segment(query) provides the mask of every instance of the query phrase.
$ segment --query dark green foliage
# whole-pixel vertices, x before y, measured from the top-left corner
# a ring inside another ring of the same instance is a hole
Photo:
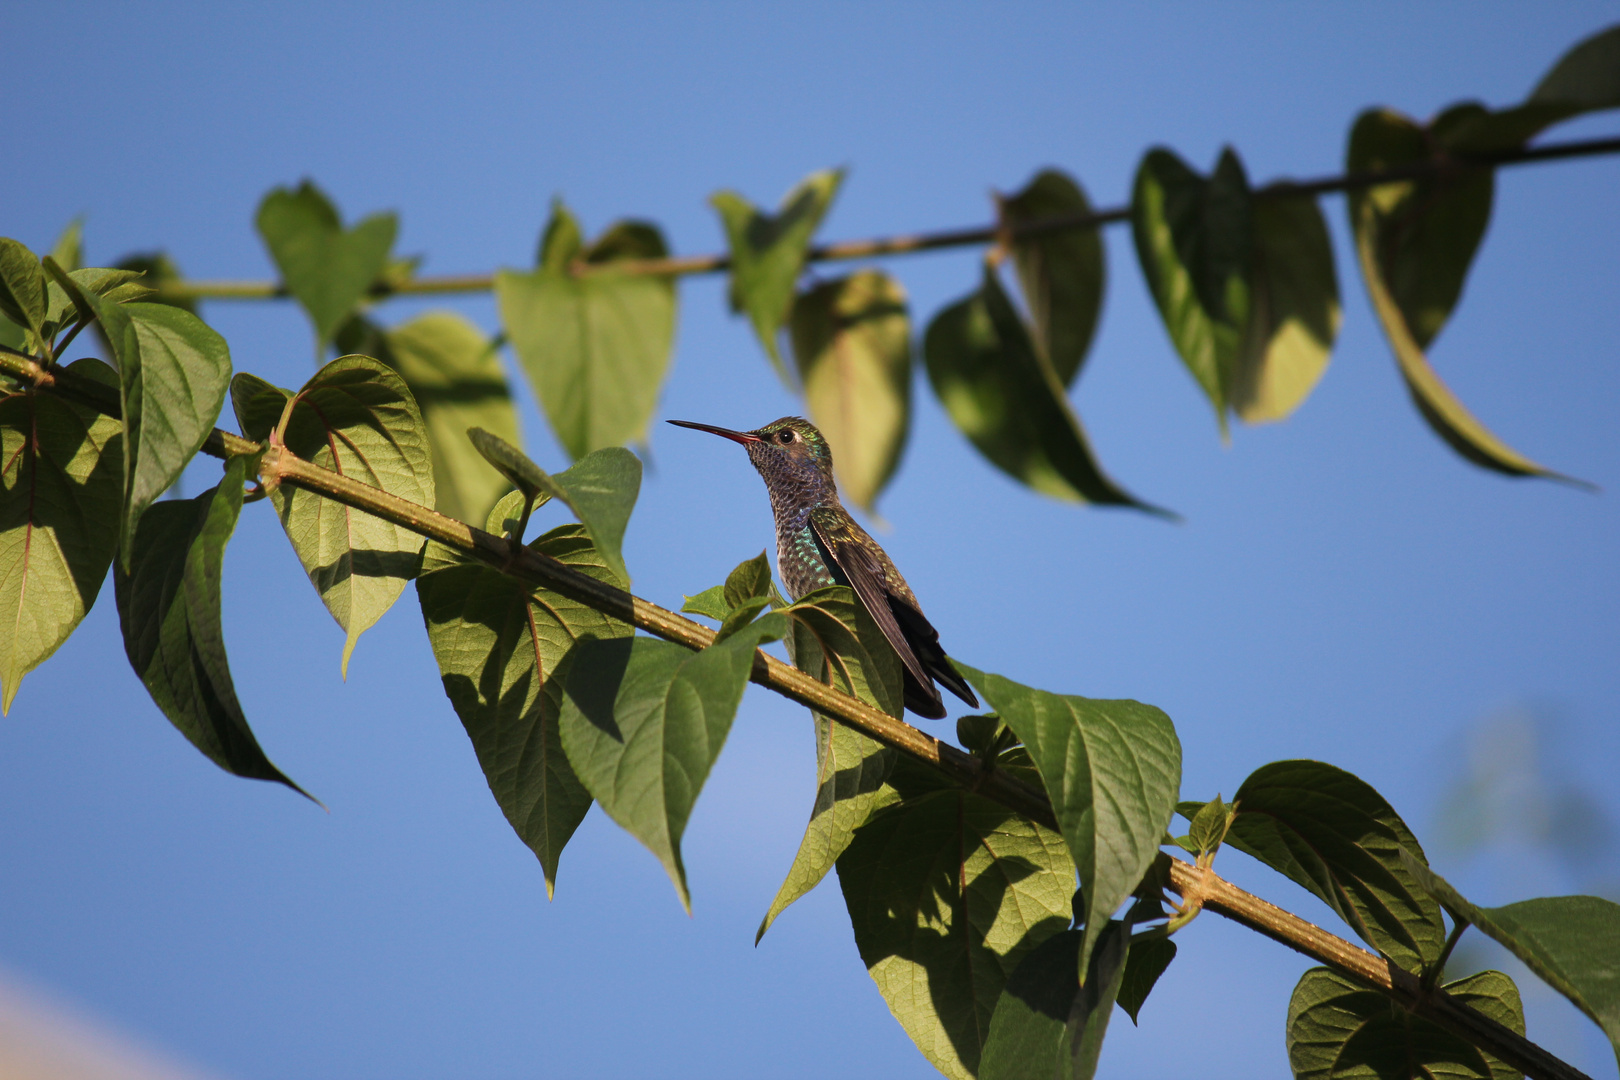
[[[221,630],[220,587],[224,551],[240,511],[250,460],[239,457],[230,459],[220,485],[190,500],[168,500],[153,507],[143,518],[130,545],[130,571],[115,568],[115,588],[124,642],[130,663],[160,709],[193,744],[220,767],[239,776],[277,781],[305,793],[268,760],[250,729],[234,691]]]

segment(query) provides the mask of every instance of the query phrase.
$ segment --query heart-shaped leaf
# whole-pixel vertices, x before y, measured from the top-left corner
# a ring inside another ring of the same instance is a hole
[[[1132,204],[1133,237],[1143,272],[1178,354],[1210,399],[1224,435],[1235,370],[1244,348],[1251,308],[1252,197],[1241,161],[1230,148],[1224,149],[1210,178],[1202,177],[1169,150],[1155,147],[1143,158],[1135,179]]]
[[[556,498],[570,508],[587,531],[600,555],[628,588],[630,578],[621,553],[624,532],[638,496],[642,474],[641,461],[621,446],[593,451],[566,470],[551,477],[514,446],[482,429],[474,428],[466,433],[481,455],[520,490],[533,499],[541,495]]]
[[[672,355],[676,305],[674,281],[668,276],[625,272],[614,268],[616,261],[663,258],[668,250],[657,228],[639,222],[622,222],[609,229],[589,250],[584,249],[577,223],[559,201],[545,235],[539,269],[527,273],[503,270],[496,275],[495,290],[502,322],[557,437],[571,457],[578,459],[594,449],[644,441]]]
[[[783,381],[792,385],[776,338],[788,318],[798,277],[802,273],[811,241],[842,183],[844,169],[814,172],[785,195],[775,215],[764,214],[740,194],[728,190],[715,193],[709,200],[721,218],[731,254],[730,301],[733,312],[747,314],[761,343]]]
[[[1166,937],[1149,937],[1131,944],[1116,1001],[1136,1025],[1140,1010],[1156,983],[1177,954],[1177,945]]]
[[[1110,921],[1095,949],[1085,978],[1081,979],[1078,963],[1083,935],[1079,930],[1063,931],[1031,952],[1009,979],[992,1018],[978,1080],[1022,1080],[1029,1077],[1050,1077],[1056,1080],[1090,1080],[1094,1076],[1104,1035],[1128,967],[1128,954],[1133,953],[1128,922]]]
[[[812,710],[817,749],[817,785],[809,822],[792,864],[756,934],[756,944],[779,914],[818,885],[851,842],[855,832],[876,810],[897,798],[886,784],[897,753],[854,730]],[[903,702],[900,662],[891,648],[867,649],[863,643],[882,641],[881,632],[847,586],[833,586],[812,592],[784,610],[791,627],[786,640],[792,661],[803,671],[899,719]]]
[[[220,485],[190,500],[166,500],[142,517],[131,544],[131,571],[115,568],[115,590],[126,652],[134,669],[160,709],[188,740],[220,767],[238,776],[280,782],[308,796],[268,760],[250,729],[234,691],[223,640],[220,614],[222,557],[241,510],[244,483],[251,470],[247,457],[229,459]]]
[[[1166,513],[1136,499],[1106,476],[1096,462],[1086,436],[1057,379],[1007,297],[993,268],[986,264],[980,289],[936,314],[925,335],[924,353],[930,384],[957,427],[991,463],[1033,489],[1056,499],[1133,507],[1157,514]]]
[[[1181,746],[1170,719],[1159,709],[1133,701],[1092,699],[1037,690],[956,662],[956,666],[1020,739],[1037,768],[1077,868],[1084,891],[1084,940],[1080,962],[1086,963],[1110,915],[1129,897],[1154,861],[1176,805],[1181,771]]]
[[[350,229],[344,229],[335,206],[310,180],[306,179],[295,189],[275,188],[262,200],[255,219],[257,228],[282,277],[283,284],[310,316],[318,345],[323,347],[365,296],[386,268],[397,231],[397,215],[388,212],[369,216]]]
[[[549,897],[553,895],[560,853],[591,805],[591,796],[575,774],[562,748],[559,720],[566,663],[581,638],[600,640],[629,637],[632,627],[557,593],[536,594],[530,586],[440,544],[429,542],[416,586],[428,634],[447,694],[472,741],[486,779],[509,824],[540,860]],[[623,586],[595,551],[582,526],[568,524],[552,530],[528,545],[531,549],[602,581]],[[521,514],[523,494],[512,491],[490,513],[486,529],[499,533],[505,520]]]
[[[896,1018],[929,1061],[947,1076],[963,1080],[977,1074],[992,1018],[1006,981],[1029,953],[1069,924],[1073,867],[1060,836],[989,800],[937,782],[901,758],[891,780],[902,799],[877,812],[859,829],[836,865],[860,956]]]
[[[1322,899],[1364,940],[1404,968],[1421,972],[1439,960],[1446,936],[1440,908],[1425,892],[1401,858],[1403,850],[1422,860],[1422,848],[1400,817],[1374,789],[1350,773],[1318,761],[1292,760],[1270,763],[1252,772],[1235,794],[1233,804],[1238,808],[1225,841],[1272,867]]]
[[[1537,975],[1571,1001],[1604,1030],[1620,1061],[1620,904],[1595,896],[1573,896],[1538,898],[1493,908],[1478,907],[1462,897],[1451,885],[1414,858],[1408,857],[1406,867],[1425,889],[1451,911],[1454,917],[1471,923],[1523,961]]]
[[[1100,233],[1096,228],[1071,229],[1024,236],[1018,235],[1017,226],[1048,218],[1081,217],[1092,213],[1092,207],[1083,190],[1069,175],[1049,168],[1036,174],[1019,193],[998,199],[999,221],[1013,229],[1010,248],[1018,279],[1036,334],[1058,379],[1065,387],[1071,386],[1080,371],[1093,338],[1101,310],[1106,280],[1105,256]]]
[[[877,497],[897,468],[909,426],[911,375],[910,325],[904,291],[899,282],[878,270],[867,270],[819,284],[795,299],[790,333],[795,361],[811,417],[831,446],[839,486],[846,499],[871,512]]]
[[[402,377],[378,360],[365,356],[345,356],[328,363],[294,395],[246,374],[232,382],[233,402],[245,436],[263,442],[283,417],[281,441],[292,453],[319,466],[418,504],[433,505],[435,494],[427,432],[422,417]],[[418,570],[425,540],[415,532],[305,490],[283,485],[271,491],[271,498],[292,545],[321,598],[346,635],[341,664],[344,675],[358,637],[388,610]]]
[[[386,330],[362,318],[352,318],[337,335],[340,351],[374,356],[401,374],[420,410],[430,438],[437,511],[464,521],[478,523],[509,488],[468,442],[464,433],[477,425],[512,444],[521,443],[518,423],[510,392],[494,343],[465,317],[453,312],[433,311]]]
[[[1495,184],[1490,169],[1444,171],[1434,176],[1351,191],[1348,201],[1360,268],[1371,299],[1417,408],[1433,429],[1463,457],[1483,467],[1504,473],[1568,480],[1514,451],[1474,416],[1439,378],[1425,354],[1459,300],[1469,267],[1488,223]],[[1384,109],[1363,112],[1352,129],[1346,167],[1351,172],[1399,167],[1425,161],[1488,114],[1478,105],[1461,105],[1445,111],[1426,130],[1402,115]]]
[[[9,710],[22,678],[46,659],[67,639],[94,603],[117,545],[122,485],[122,425],[118,420],[54,394],[0,390],[0,628],[0,715]],[[85,358],[67,367],[74,376],[117,388],[118,375],[99,360]]]
[[[194,315],[173,306],[154,303],[118,303],[89,291],[81,296],[94,309],[118,367],[124,429],[124,506],[120,537],[124,569],[130,569],[130,546],[137,522],[150,504],[172,486],[211,432],[222,408],[231,373],[229,350],[223,338]]]
[[[1287,1039],[1290,1064],[1296,1080],[1411,1080],[1442,1077],[1448,1080],[1520,1080],[1520,1073],[1437,1025],[1399,1010],[1382,994],[1362,987],[1323,967],[1309,969],[1296,986],[1288,1008]],[[1499,971],[1485,971],[1442,986],[1449,995],[1523,1036],[1525,1029],[1522,1004],[1513,980]]]
[[[696,653],[670,642],[644,637],[581,641],[570,665],[561,717],[563,745],[578,777],[610,816],[651,850],[665,867],[687,912],[691,902],[679,845],[697,797],[723,745],[748,679],[758,644],[786,631],[781,615],[770,615],[741,632]]]

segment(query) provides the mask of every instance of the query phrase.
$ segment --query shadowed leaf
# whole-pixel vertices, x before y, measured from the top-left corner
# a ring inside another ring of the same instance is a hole
[[[1057,379],[1004,292],[994,269],[985,265],[981,289],[936,314],[925,335],[924,354],[930,383],[957,427],[991,463],[1038,492],[1062,500],[1129,506],[1155,513],[1165,513],[1135,499],[1104,474],[1094,458],[1088,440]]]
[[[1085,962],[1108,918],[1132,892],[1152,864],[1176,806],[1181,770],[1181,747],[1171,721],[1161,710],[1134,701],[1090,699],[1041,691],[956,663],[958,668],[1023,743],[1041,777],[1084,887],[1085,936],[1080,961]]]
[[[939,782],[901,758],[890,780],[901,799],[871,815],[836,864],[860,956],[895,1017],[929,1061],[949,1078],[974,1077],[1004,985],[1026,955],[1068,924],[1074,871],[1060,837],[994,802]]]
[[[133,668],[165,716],[200,750],[222,768],[238,776],[276,781],[307,795],[268,760],[249,727],[234,691],[223,641],[220,612],[220,585],[224,551],[241,510],[244,481],[251,471],[249,459],[238,457],[229,460],[220,485],[191,500],[167,500],[153,507],[140,521],[132,543],[131,571],[115,568],[115,591],[126,652]]]
[[[545,232],[539,268],[529,273],[503,270],[496,275],[495,290],[502,324],[560,443],[575,460],[596,449],[646,440],[648,424],[669,366],[673,345],[676,305],[675,286],[671,277],[627,273],[611,269],[615,260],[663,258],[668,252],[658,229],[644,223],[624,221],[613,226],[589,250],[583,248],[578,224],[559,201]],[[589,264],[587,271],[574,268],[576,260]]]
[[[319,344],[325,345],[386,269],[397,231],[397,215],[385,212],[366,217],[350,229],[344,229],[334,204],[307,178],[295,189],[275,188],[260,202],[255,224],[288,290],[309,315]]]
[[[730,303],[734,312],[747,314],[760,341],[784,383],[792,385],[776,339],[779,331],[789,317],[798,278],[803,270],[810,243],[841,185],[845,170],[839,169],[813,173],[785,195],[775,215],[764,214],[740,194],[728,190],[715,193],[709,200],[721,218],[731,254]]]
[[[1465,900],[1450,884],[1413,858],[1406,859],[1408,871],[1457,918],[1468,921],[1523,961],[1532,971],[1579,1008],[1604,1030],[1620,1062],[1620,905],[1592,895],[1538,898],[1493,908],[1479,907]]]
[[[491,790],[512,828],[541,861],[548,897],[553,896],[560,853],[591,805],[592,798],[575,774],[562,749],[559,721],[565,666],[578,640],[629,637],[632,627],[557,593],[539,593],[516,579],[431,541],[416,586],[425,624],[447,695],[470,737]],[[624,587],[593,548],[583,527],[571,524],[555,528],[527,546],[597,579]],[[486,530],[499,533],[505,520],[521,514],[523,495],[512,491],[490,513]]]
[[[649,848],[664,865],[687,912],[691,904],[679,843],[697,797],[724,743],[747,682],[758,644],[785,631],[781,615],[769,615],[729,638],[695,653],[674,643],[646,637],[584,641],[578,646],[569,668],[561,718],[563,745],[576,773],[607,814]]]
[[[1167,938],[1151,937],[1131,944],[1116,1001],[1136,1025],[1140,1010],[1151,991],[1177,954],[1177,945]]]
[[[1288,1008],[1287,1039],[1290,1064],[1296,1080],[1520,1080],[1522,1074],[1433,1023],[1404,1012],[1382,994],[1356,985],[1323,967],[1309,969],[1296,986]],[[1510,977],[1498,971],[1484,971],[1441,987],[1453,997],[1523,1036],[1525,1027],[1520,996]]]
[[[296,395],[281,440],[299,458],[415,503],[433,505],[434,486],[426,427],[403,378],[376,358],[345,355],[324,366]],[[415,532],[308,491],[284,485],[276,487],[270,496],[286,532],[313,585],[346,635],[342,658],[344,676],[358,637],[384,614],[418,571],[424,539]],[[233,403],[245,436],[263,442],[284,413],[289,393],[245,374],[232,383]]]
[[[839,487],[844,496],[869,512],[898,465],[909,426],[911,371],[910,328],[905,292],[898,282],[880,271],[868,270],[819,284],[795,299],[790,333],[796,365],[811,418],[831,446]]]
[[[1106,281],[1105,258],[1100,232],[1095,227],[1045,233],[1011,240],[1011,255],[1036,334],[1059,381],[1066,387],[1072,385],[1083,365],[1099,319]],[[1044,218],[1089,215],[1093,207],[1076,181],[1060,171],[1048,169],[1037,173],[1019,193],[997,199],[1001,222],[1013,225]]]
[[[66,640],[93,605],[117,546],[122,483],[122,425],[118,420],[53,394],[0,390],[0,715],[8,711],[23,677],[46,659]],[[118,376],[99,360],[85,358],[67,367],[76,376],[116,388]]]

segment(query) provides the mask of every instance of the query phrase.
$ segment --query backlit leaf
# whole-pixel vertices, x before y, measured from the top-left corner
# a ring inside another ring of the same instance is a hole
[[[131,571],[114,568],[115,590],[126,652],[134,669],[160,709],[188,740],[220,767],[238,776],[279,782],[307,795],[268,760],[250,729],[234,691],[223,640],[220,615],[222,558],[242,505],[243,486],[250,471],[248,458],[230,458],[220,485],[190,500],[167,500],[152,507],[140,521],[131,544]]]
[[[759,339],[784,382],[790,382],[776,336],[789,317],[797,281],[804,268],[810,243],[841,185],[845,170],[837,169],[813,173],[785,195],[775,216],[762,212],[740,194],[728,190],[715,193],[709,200],[721,218],[731,254],[730,301],[733,312],[747,314]]]
[[[986,264],[981,289],[936,314],[925,335],[924,354],[930,383],[957,427],[991,463],[1038,492],[1062,500],[1129,506],[1155,513],[1165,513],[1134,498],[1104,474],[1094,458],[1088,440],[1057,379],[1007,297],[993,268]]]
[[[298,391],[281,440],[299,458],[415,503],[433,506],[435,495],[427,432],[420,413],[402,378],[378,359],[347,355],[328,363]],[[276,487],[270,496],[291,543],[322,600],[345,633],[342,666],[344,674],[358,637],[384,614],[418,571],[424,540],[418,533],[306,490],[284,485]],[[233,402],[245,436],[264,442],[283,413],[288,393],[245,375],[233,383]]]
[[[1319,761],[1296,760],[1271,763],[1256,770],[1241,784],[1232,803],[1238,808],[1226,841],[1293,880],[1327,903],[1362,939],[1407,970],[1420,971],[1438,960],[1446,936],[1440,908],[1426,893],[1400,857],[1403,850],[1422,860],[1422,848],[1400,817],[1374,789],[1350,773]]]
[[[560,852],[591,806],[592,798],[575,774],[562,749],[559,721],[565,665],[581,637],[596,640],[629,637],[632,627],[554,592],[537,593],[519,580],[430,541],[416,586],[428,634],[447,694],[470,737],[489,786],[509,823],[541,862],[549,898],[553,894]],[[593,548],[582,526],[567,524],[552,530],[527,546],[601,581],[624,587]],[[489,514],[488,531],[499,532],[505,519],[520,515],[523,495],[513,491]]]
[[[502,324],[560,443],[576,460],[594,449],[644,441],[672,355],[676,305],[673,278],[614,270],[616,260],[661,258],[668,253],[661,235],[654,227],[633,221],[616,224],[589,249],[582,249],[578,225],[559,201],[547,230],[539,269],[529,272],[502,270],[496,275],[495,290]]]
[[[646,637],[585,641],[576,649],[568,671],[561,720],[563,746],[576,773],[607,814],[649,848],[664,866],[689,913],[690,897],[679,845],[696,799],[724,743],[746,685],[758,644],[785,631],[781,615],[769,615],[749,628],[696,653],[672,642]]]
[[[1061,837],[998,804],[955,787],[941,786],[902,758],[891,781],[904,798],[880,810],[861,826],[836,865],[860,956],[895,1017],[932,1064],[950,1078],[975,1076],[1003,987],[1026,955],[1068,925],[1074,871]]]
[[[365,296],[386,268],[397,231],[397,216],[392,213],[374,214],[345,230],[333,203],[307,178],[295,189],[275,188],[260,202],[255,225],[282,277],[283,284],[309,315],[319,345],[324,345]]]
[[[1085,964],[1111,914],[1129,897],[1154,861],[1176,805],[1181,773],[1181,747],[1171,720],[1157,708],[1128,700],[1099,700],[1038,690],[953,662],[1019,737],[1038,770],[1084,888],[1084,941],[1080,961]]]
[[[809,414],[831,447],[840,490],[846,498],[868,511],[895,471],[909,428],[911,373],[910,326],[903,287],[881,271],[867,270],[819,284],[796,298],[793,308],[790,339]]]
[[[342,352],[371,355],[400,373],[420,409],[431,445],[437,511],[460,520],[477,524],[509,488],[468,442],[465,432],[473,426],[483,428],[511,443],[521,443],[516,413],[504,372],[493,343],[465,317],[451,311],[433,311],[386,330],[361,319],[351,319],[337,337]]]
[[[1290,1065],[1297,1080],[1517,1080],[1521,1074],[1457,1036],[1428,1021],[1404,1012],[1384,995],[1359,986],[1326,968],[1310,968],[1295,987],[1288,1009],[1287,1038]],[[1523,1036],[1525,1027],[1520,996],[1510,977],[1498,971],[1486,971],[1442,986],[1449,995]]]
[[[68,637],[93,605],[117,546],[122,483],[122,426],[119,421],[57,395],[24,390],[0,391],[0,714],[8,711],[23,677],[50,656]],[[68,366],[72,375],[116,387],[118,376],[99,360],[85,358]]]
[[[1104,249],[1098,228],[1079,228],[1021,237],[1014,233],[1011,244],[1013,261],[1035,332],[1056,375],[1063,386],[1071,386],[1082,367],[1100,316],[1106,280]],[[1047,169],[1037,173],[1019,193],[998,199],[1001,222],[1012,226],[1044,218],[1084,216],[1093,210],[1083,190],[1072,178],[1057,170]]]
[[[191,313],[169,305],[154,303],[116,303],[90,292],[83,294],[95,311],[119,369],[124,428],[124,510],[120,526],[124,568],[130,569],[130,544],[138,521],[149,505],[171,487],[210,434],[222,408],[231,375],[230,352],[223,338]]]
[[[47,280],[38,258],[24,245],[14,239],[0,237],[0,312],[14,324],[33,333],[37,339],[43,337],[43,328],[47,312]]]

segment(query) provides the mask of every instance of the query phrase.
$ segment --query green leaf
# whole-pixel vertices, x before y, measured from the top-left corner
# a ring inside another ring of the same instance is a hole
[[[24,676],[45,660],[66,640],[92,606],[117,546],[122,484],[122,424],[117,420],[56,395],[20,390],[0,393],[0,629],[0,715],[8,711]],[[67,367],[73,375],[116,388],[118,376],[99,360],[85,358]]]
[[[1078,228],[1021,237],[1014,231],[1010,247],[1021,290],[1035,328],[1035,334],[1062,385],[1071,386],[1082,368],[1100,315],[1106,280],[1104,249],[1098,228]],[[999,220],[1008,227],[1052,217],[1082,217],[1094,211],[1082,188],[1071,178],[1058,170],[1046,169],[1036,174],[1020,193],[998,199]]]
[[[1471,262],[1489,221],[1495,180],[1491,169],[1447,170],[1435,176],[1354,190],[1347,199],[1359,263],[1369,294],[1415,405],[1432,428],[1463,457],[1480,466],[1504,473],[1568,480],[1514,451],[1474,416],[1439,378],[1425,354],[1459,300]],[[1369,110],[1360,116],[1351,131],[1346,167],[1351,172],[1402,167],[1430,159],[1488,115],[1479,105],[1460,105],[1444,112],[1426,129],[1392,110]]]
[[[1055,375],[1007,297],[993,268],[986,264],[980,289],[938,313],[926,331],[924,345],[926,367],[932,387],[957,427],[991,463],[1038,492],[1061,500],[1130,506],[1160,515],[1166,512],[1137,500],[1104,474],[1094,458],[1088,440]]]
[[[758,644],[785,631],[781,616],[771,614],[746,630],[696,653],[674,643],[646,637],[583,641],[576,651],[567,678],[561,716],[562,742],[576,773],[605,811],[658,857],[674,884],[683,905],[690,914],[690,897],[679,845],[697,797],[723,745],[747,682]]]
[[[725,586],[716,585],[694,596],[687,596],[680,610],[686,613],[696,614],[713,619],[723,621],[732,608],[725,600]]]
[[[164,251],[132,254],[117,262],[117,268],[138,274],[140,283],[154,290],[160,290],[165,286],[183,281],[183,276],[177,266]],[[165,303],[196,314],[198,304],[194,299],[182,298],[164,298],[160,292],[153,302]]]
[[[1030,1077],[1050,1077],[1056,1080],[1089,1080],[1095,1073],[1101,1046],[1128,963],[1129,924],[1112,920],[1105,929],[1083,981],[1078,974],[1082,932],[1073,929],[1053,936],[1026,957],[1008,981],[992,1019],[979,1074],[980,1080],[1023,1080]]]
[[[1211,177],[1203,178],[1168,149],[1151,149],[1139,166],[1133,190],[1132,225],[1136,249],[1144,274],[1177,351],[1214,406],[1223,435],[1239,358],[1243,352],[1251,311],[1252,200],[1242,163],[1230,148],[1224,149]]]
[[[50,253],[54,261],[67,272],[79,269],[83,264],[82,236],[83,217],[74,217],[59,235]]]
[[[758,556],[740,563],[729,575],[723,589],[723,597],[728,608],[734,608],[749,601],[768,597],[772,580],[770,565],[766,551],[762,551]]]
[[[791,384],[776,337],[790,313],[796,284],[804,268],[810,243],[842,183],[844,169],[814,172],[785,195],[775,215],[764,214],[737,192],[726,190],[715,193],[709,200],[721,218],[731,254],[730,301],[733,312],[747,314],[759,339],[784,383]]]
[[[1195,854],[1213,856],[1219,849],[1227,833],[1231,817],[1230,809],[1217,794],[1215,799],[1202,806],[1190,821],[1189,838],[1195,849]]]
[[[391,212],[371,215],[346,231],[332,202],[307,178],[296,189],[274,188],[260,203],[255,224],[282,277],[283,284],[310,316],[319,345],[324,345],[359,304],[386,268],[397,231],[397,216]]]
[[[838,484],[845,497],[869,512],[898,465],[909,426],[911,375],[910,325],[903,286],[879,270],[867,270],[822,283],[799,295],[793,305],[790,334],[795,362],[812,420],[826,437],[833,452]]]
[[[631,222],[614,225],[585,256],[587,269],[572,266],[579,253],[579,229],[568,210],[557,202],[547,231],[540,269],[527,273],[503,270],[496,274],[495,289],[502,324],[561,445],[576,460],[594,449],[646,441],[648,425],[672,356],[676,305],[674,279],[661,275],[638,274],[612,268],[619,260],[661,258],[668,253],[661,235],[652,226]]]
[[[1458,919],[1467,921],[1512,952],[1549,985],[1569,999],[1603,1029],[1620,1061],[1620,906],[1609,900],[1591,896],[1537,898],[1493,908],[1482,908],[1468,902],[1452,886],[1415,859],[1406,859],[1407,870]]]
[[[1086,962],[1109,916],[1127,899],[1153,863],[1176,804],[1181,772],[1181,746],[1170,719],[1157,708],[1128,700],[1099,700],[1038,690],[953,662],[1020,738],[1038,770],[1084,887],[1085,938],[1080,961]]]
[[[1438,961],[1446,937],[1441,912],[1401,859],[1403,849],[1422,860],[1422,848],[1400,817],[1374,789],[1350,773],[1319,761],[1293,760],[1267,764],[1251,773],[1232,800],[1237,809],[1226,841],[1295,881],[1329,905],[1361,938],[1402,967],[1418,972]]]
[[[859,830],[836,866],[860,955],[890,1010],[929,1061],[949,1077],[964,1078],[976,1075],[993,1014],[1007,979],[1031,951],[1068,925],[1074,871],[1060,837],[998,804],[958,788],[935,786],[930,776],[909,783],[904,799],[877,812]],[[901,777],[903,758],[890,784]]]
[[[1250,320],[1243,347],[1236,358],[1228,391],[1231,407],[1241,420],[1250,424],[1285,419],[1304,401],[1326,370],[1342,316],[1332,245],[1322,213],[1315,199],[1283,196],[1279,187],[1262,188],[1252,205],[1251,226]]]
[[[591,796],[575,774],[562,749],[559,719],[567,662],[580,639],[602,640],[629,637],[632,627],[557,593],[535,591],[510,576],[430,541],[416,586],[428,634],[446,691],[473,744],[486,779],[509,824],[541,862],[549,898],[553,895],[560,852],[591,806]],[[527,547],[597,579],[624,586],[593,548],[582,526],[571,524],[555,528]],[[486,529],[498,532],[504,519],[521,513],[523,495],[512,491],[490,514]]]
[[[1615,25],[1588,37],[1569,50],[1540,81],[1528,99],[1530,103],[1553,103],[1575,107],[1582,111],[1605,109],[1620,106],[1620,25]]]
[[[466,434],[485,459],[532,499],[541,493],[558,499],[571,509],[586,530],[604,561],[627,586],[631,579],[621,554],[624,532],[638,496],[642,474],[641,462],[628,449],[609,447],[593,451],[554,477],[544,472],[517,448],[482,429],[472,428]]]
[[[1287,1040],[1290,1065],[1297,1080],[1516,1080],[1522,1075],[1488,1054],[1427,1020],[1406,1013],[1378,992],[1362,988],[1324,967],[1309,968],[1295,987],[1288,1009]],[[1509,977],[1499,971],[1485,971],[1445,985],[1442,989],[1455,998],[1523,1036],[1525,1027],[1519,992]]]
[[[308,796],[268,760],[250,729],[234,691],[223,640],[220,614],[222,558],[242,506],[243,486],[253,467],[247,457],[229,459],[221,484],[190,500],[168,500],[154,506],[141,520],[131,544],[131,571],[115,568],[114,585],[126,652],[134,669],[162,712],[199,750],[225,770],[239,776],[280,782]]]
[[[130,547],[137,523],[149,505],[171,487],[210,434],[222,408],[232,369],[226,340],[195,316],[177,307],[154,303],[117,303],[89,292],[83,297],[95,310],[120,372],[120,390],[124,428],[124,508],[120,536],[124,570],[130,570]]]
[[[426,427],[403,378],[379,361],[365,356],[345,356],[328,363],[294,395],[246,375],[232,383],[234,405],[245,436],[260,442],[268,438],[279,417],[287,416],[281,442],[299,458],[415,503],[433,505],[435,494]],[[269,495],[284,528],[313,585],[346,636],[341,663],[344,676],[358,637],[385,613],[417,573],[425,540],[415,532],[305,490],[282,484]],[[289,412],[284,412],[289,396],[294,400]]]
[[[385,330],[362,318],[351,318],[337,336],[340,351],[375,356],[402,376],[421,412],[431,445],[437,511],[469,523],[478,523],[509,488],[498,475],[491,474],[483,459],[468,442],[464,433],[474,425],[516,445],[521,442],[516,412],[495,345],[470,321],[455,312],[435,311]]]
[[[781,912],[816,887],[848,847],[856,830],[877,810],[899,797],[887,784],[897,753],[864,735],[811,710],[817,749],[816,791],[807,828],[789,870],[756,934],[756,944]],[[881,632],[847,586],[832,586],[814,591],[784,610],[791,623],[786,640],[790,654],[799,669],[899,719],[904,709],[900,662],[890,647],[868,650],[862,642],[882,642]]]
[[[1155,984],[1177,954],[1177,945],[1166,937],[1149,937],[1131,944],[1116,1001],[1136,1025],[1140,1010]]]
[[[48,302],[48,283],[39,259],[24,245],[14,239],[0,237],[0,313],[16,325],[33,333],[37,339],[43,339]]]

